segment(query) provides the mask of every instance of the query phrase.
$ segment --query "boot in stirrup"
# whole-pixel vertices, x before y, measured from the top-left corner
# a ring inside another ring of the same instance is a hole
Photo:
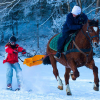
[[[61,52],[57,52],[54,56],[54,58],[60,59],[61,56]]]

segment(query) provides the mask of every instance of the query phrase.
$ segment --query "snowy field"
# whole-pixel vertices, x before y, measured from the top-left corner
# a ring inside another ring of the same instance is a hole
[[[29,67],[25,65],[20,61],[19,62],[21,66],[22,70],[23,79],[23,83],[21,91],[10,91],[5,89],[6,87],[6,66],[2,63],[3,57],[0,57],[0,100],[100,100],[100,92],[98,91],[94,91],[93,88],[93,74],[92,70],[89,69],[85,67],[82,67],[78,69],[80,73],[80,77],[75,81],[73,81],[70,77],[70,88],[72,92],[72,96],[67,96],[66,93],[64,77],[65,67],[58,63],[57,62],[58,66],[59,73],[64,85],[64,90],[58,90],[57,87],[57,82],[53,74],[51,65],[42,65],[42,64],[37,66],[31,67]],[[17,87],[17,83],[15,71],[14,70],[13,81],[13,86],[12,84],[13,89],[16,89]],[[100,76],[100,58],[95,58],[95,62],[99,69],[99,78]],[[25,58],[20,58],[23,59]]]

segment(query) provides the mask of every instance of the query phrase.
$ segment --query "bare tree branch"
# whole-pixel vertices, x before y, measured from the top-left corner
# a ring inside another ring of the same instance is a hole
[[[93,5],[96,1],[97,0],[93,0],[95,1],[89,5],[89,6],[82,10],[84,11]]]
[[[12,3],[16,1],[17,0],[13,0],[15,1],[9,2],[10,4],[0,11],[1,12],[2,12],[8,8],[8,7],[12,5]]]
[[[18,2],[14,4],[10,10],[9,9],[8,15],[12,9],[21,1],[19,0],[18,1]]]
[[[78,0],[76,0],[76,3],[79,7],[79,3]]]
[[[82,10],[82,5],[81,0],[79,0],[79,5],[81,8]]]
[[[38,26],[41,27],[42,26],[52,17],[56,10],[56,6],[53,12],[46,21],[45,21],[40,25]]]
[[[68,10],[69,13],[70,11],[70,5],[69,0],[67,0]]]
[[[99,9],[100,9],[100,7],[98,7],[94,9],[87,13],[87,14],[91,13],[91,12],[96,10]]]
[[[100,0],[97,0],[97,2],[96,7],[100,7]],[[99,9],[96,9],[96,15],[99,11]]]
[[[14,1],[8,2],[0,3],[0,5],[9,4],[10,2],[10,4],[16,1],[17,0],[12,0]]]

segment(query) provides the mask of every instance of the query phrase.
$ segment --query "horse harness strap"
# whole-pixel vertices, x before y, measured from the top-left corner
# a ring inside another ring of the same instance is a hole
[[[90,25],[88,25],[86,32],[88,35],[90,39],[90,44],[91,42],[91,41],[94,37],[98,37],[99,39],[99,36],[97,35],[91,37],[89,33],[89,30],[88,30],[90,26],[94,26],[92,25],[88,26]],[[87,36],[85,35],[83,31],[84,30],[81,30],[82,32],[85,36],[87,39],[88,40]]]
[[[88,56],[89,56],[92,50],[92,47],[91,49],[89,53],[89,54],[87,54],[80,49],[76,44],[74,40],[73,43],[78,50],[83,54],[86,56],[86,64],[88,61]]]
[[[80,52],[86,56],[86,62],[88,62],[88,57],[91,52],[93,50],[91,48],[85,49],[80,49],[76,44],[75,42],[75,44],[73,43],[76,48],[71,49],[66,51],[67,52],[63,52],[65,58],[67,61],[66,55],[72,52]],[[89,54],[84,53],[86,52],[90,52]],[[73,39],[73,41],[74,41],[74,40]]]
[[[74,40],[73,43],[78,50],[83,54],[86,56],[88,56],[88,54],[84,53],[76,44]]]

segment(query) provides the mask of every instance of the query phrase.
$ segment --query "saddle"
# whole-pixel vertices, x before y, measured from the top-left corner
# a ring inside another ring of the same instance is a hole
[[[52,50],[57,51],[57,42],[60,36],[61,38],[62,34],[61,32],[60,34],[56,35],[50,42],[49,46]],[[74,35],[73,33],[70,39],[70,40],[65,43],[63,51],[66,52],[71,41],[72,41],[72,37],[75,37],[76,35],[76,33],[74,33]]]

